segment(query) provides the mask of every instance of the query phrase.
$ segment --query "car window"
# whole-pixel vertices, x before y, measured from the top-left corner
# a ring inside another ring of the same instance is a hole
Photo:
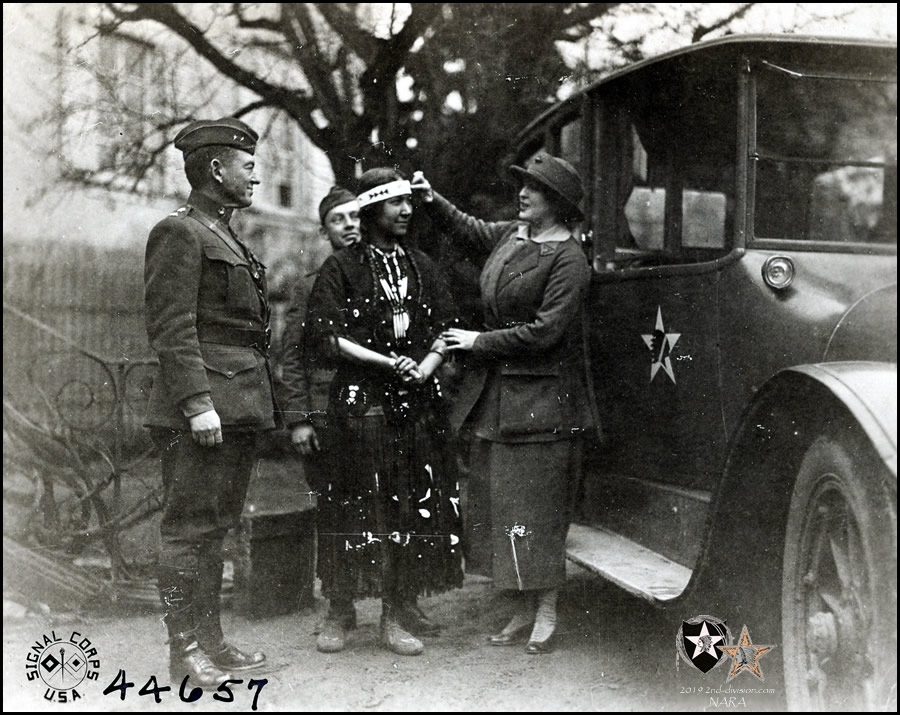
[[[687,249],[723,249],[726,244],[726,216],[732,179],[731,172],[708,166],[687,152],[673,156],[672,152],[648,153],[637,127],[632,125],[630,129],[631,141],[631,185],[623,194],[626,198],[623,209],[627,227],[619,236],[616,248],[666,253],[668,262],[692,262],[713,256]],[[667,191],[674,191],[678,204],[678,216],[671,215],[675,209],[667,203]]]
[[[896,243],[896,83],[872,81],[868,78],[818,77],[766,64],[756,78],[756,163],[754,236],[762,238],[850,243]]]

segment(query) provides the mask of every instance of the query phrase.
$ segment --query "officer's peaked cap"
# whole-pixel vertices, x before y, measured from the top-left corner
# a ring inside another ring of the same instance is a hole
[[[175,148],[183,152],[185,159],[193,151],[202,147],[211,145],[235,147],[254,155],[259,136],[255,131],[240,120],[230,117],[224,117],[216,120],[199,120],[186,125],[176,136],[174,142]]]

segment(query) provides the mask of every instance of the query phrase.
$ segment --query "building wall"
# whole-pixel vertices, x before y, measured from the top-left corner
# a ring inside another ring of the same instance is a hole
[[[202,92],[209,94],[201,118],[229,115],[255,98],[213,74],[209,67],[152,27],[136,26],[130,39],[88,39],[94,4],[4,4],[3,127],[4,369],[4,394],[35,402],[35,387],[71,401],[80,374],[89,382],[104,381],[100,372],[85,367],[83,348],[114,364],[151,358],[143,327],[143,249],[151,226],[183,203],[189,192],[180,154],[170,144],[181,125],[171,127],[155,168],[137,183],[132,176],[101,175],[108,187],[63,177],[64,173],[94,168],[134,146],[131,133],[142,129],[129,107],[152,110],[154,101],[177,101],[187,107]],[[310,143],[291,120],[260,109],[242,118],[262,135],[257,155],[261,183],[251,208],[238,213],[233,225],[267,266],[275,302],[284,299],[295,276],[312,271],[324,257],[325,247],[318,235],[317,205],[333,181],[327,157]],[[111,95],[124,109],[109,109]],[[283,305],[275,305],[276,319],[283,314]],[[128,419],[139,422],[139,408]]]

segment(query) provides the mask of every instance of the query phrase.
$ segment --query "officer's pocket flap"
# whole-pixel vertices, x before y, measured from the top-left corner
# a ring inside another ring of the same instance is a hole
[[[215,261],[221,261],[234,266],[241,265],[248,265],[247,261],[239,256],[232,250],[224,246],[208,245],[204,245],[203,250],[204,254],[208,260]]]
[[[500,383],[499,421],[500,432],[501,436],[517,436],[542,433],[555,433],[562,429],[562,399],[558,375],[530,372],[503,373]]]
[[[239,351],[204,351],[204,365],[210,370],[230,379],[243,372],[257,368],[258,360],[255,354],[249,350],[243,349]]]

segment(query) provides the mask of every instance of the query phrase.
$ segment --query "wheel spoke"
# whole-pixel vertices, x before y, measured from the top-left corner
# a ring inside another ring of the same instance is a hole
[[[864,550],[858,530],[854,523],[848,523],[848,552],[851,568],[852,588],[857,593],[861,593],[864,591],[867,581]]]
[[[840,599],[833,595],[823,592],[819,592],[819,595],[828,607],[834,614],[839,614],[841,606]]]
[[[842,589],[845,590],[852,586],[852,575],[851,560],[845,545],[838,542],[838,536],[832,533],[829,538],[829,543],[833,560]]]

